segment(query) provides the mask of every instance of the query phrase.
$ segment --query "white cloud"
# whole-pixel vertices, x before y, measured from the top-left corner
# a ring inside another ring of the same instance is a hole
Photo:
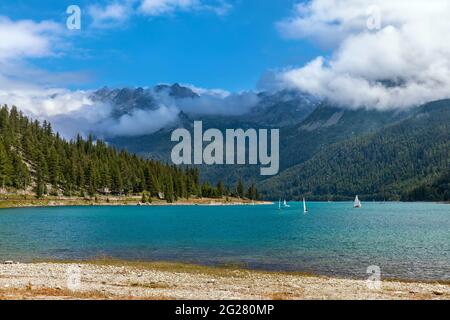
[[[121,25],[134,15],[152,16],[150,17],[169,15],[179,11],[208,11],[220,16],[226,15],[232,9],[232,5],[224,0],[117,0],[113,2],[108,2],[104,5],[99,4],[95,4],[88,7],[88,14],[92,19],[92,27],[97,28],[113,28]]]
[[[36,22],[28,20],[13,21],[6,17],[0,16],[0,61],[11,60],[18,60],[24,58],[38,58],[50,56],[55,54],[54,47],[52,43],[55,38],[62,30],[60,26],[55,23],[50,21]]]
[[[278,23],[278,26],[283,35],[293,38],[307,38],[333,48],[330,57],[318,57],[303,67],[290,69],[278,75],[278,80],[312,94],[349,107],[365,107],[382,109],[408,107],[431,101],[450,97],[450,19],[450,3],[446,0],[423,1],[419,0],[376,0],[343,0],[339,1],[327,0],[315,0],[296,6],[295,16]],[[368,26],[369,19],[378,18],[373,13],[380,12],[380,30],[371,30]],[[377,10],[373,12],[373,4]]]
[[[235,115],[242,115],[248,113],[259,101],[257,94],[253,92],[244,92],[236,94],[229,94],[225,96],[219,94],[215,91],[202,95],[198,98],[194,99],[182,99],[176,102],[179,109],[190,114],[211,115],[226,115],[230,116]]]
[[[13,90],[18,88],[27,89],[57,84],[61,85],[73,82],[79,83],[85,81],[88,75],[83,72],[50,72],[39,68],[30,63],[30,59],[47,58],[57,58],[65,54],[68,48],[65,39],[64,26],[51,21],[44,21],[38,22],[30,20],[12,20],[6,17],[0,16],[0,89],[3,90],[9,89]]]
[[[131,136],[149,134],[167,126],[178,118],[180,110],[173,106],[169,107],[162,104],[155,110],[146,110],[136,109],[130,114],[126,114],[118,118],[112,118],[113,105],[96,101],[91,98],[93,91],[72,91],[65,89],[37,89],[27,89],[0,91],[0,104],[15,105],[28,116],[41,121],[48,120],[56,131],[68,139],[74,138],[78,134],[85,136],[91,133],[103,138],[117,136]]]
[[[8,90],[0,90],[0,104],[17,105],[26,115],[39,120],[47,120],[51,122],[55,130],[68,139],[72,138],[79,134],[86,136],[92,133],[101,138],[109,138],[117,136],[135,136],[151,134],[176,122],[181,111],[195,115],[239,115],[247,113],[259,100],[256,94],[251,92],[245,92],[237,94],[231,94],[221,90],[212,90],[195,88],[200,97],[190,98],[174,98],[165,91],[151,92],[157,104],[154,109],[140,109],[139,106],[117,118],[113,116],[115,107],[111,101],[99,101],[93,98],[93,91],[58,89],[43,89],[39,87],[31,87]]]
[[[188,88],[198,95],[201,96],[205,96],[203,95],[221,98],[225,98],[231,95],[232,94],[228,91],[221,89],[208,89],[197,87],[191,84],[182,84],[182,86]]]
[[[147,15],[156,16],[168,13],[171,13],[177,10],[189,10],[199,6],[200,4],[199,0],[143,0],[139,8],[141,12]]]
[[[184,84],[183,87],[188,88],[198,95],[196,97],[176,98],[169,95],[169,91],[164,90],[152,93],[153,97],[159,102],[165,105],[174,107],[178,110],[193,115],[226,115],[230,116],[237,115],[242,115],[248,113],[252,108],[256,106],[259,101],[257,93],[250,91],[245,91],[237,93],[233,93],[220,89],[209,89],[201,88],[188,84]]]
[[[100,129],[96,132],[107,137],[122,136],[139,136],[153,133],[177,121],[178,117],[179,111],[176,107],[170,107],[162,105],[155,110],[145,110],[137,109],[132,112],[132,114],[127,114],[122,116],[118,119],[107,118],[98,124]]]
[[[104,7],[100,6],[99,4],[95,4],[88,7],[88,13],[93,20],[92,26],[95,28],[108,28],[115,27],[127,21],[132,13],[133,10],[131,1],[127,1],[123,2],[115,2],[108,4]]]
[[[213,12],[218,15],[226,15],[230,11],[232,7],[229,3],[224,0],[218,0],[214,1],[208,0],[142,0],[141,4],[139,8],[140,12],[146,15],[153,16],[157,16],[165,14],[170,14],[176,11],[209,11]]]

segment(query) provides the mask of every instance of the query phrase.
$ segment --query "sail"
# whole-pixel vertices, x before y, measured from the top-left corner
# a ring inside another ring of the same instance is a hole
[[[304,212],[307,213],[308,211],[305,198],[303,198],[303,200]]]
[[[361,201],[360,201],[358,196],[356,196],[354,203],[354,208],[361,208],[362,206]]]

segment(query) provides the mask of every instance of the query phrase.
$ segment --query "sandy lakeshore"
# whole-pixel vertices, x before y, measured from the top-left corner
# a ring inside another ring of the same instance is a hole
[[[372,290],[368,288],[366,281],[358,280],[340,279],[294,274],[252,271],[229,268],[212,268],[189,265],[162,263],[102,262],[91,262],[87,263],[54,263],[0,264],[0,299],[175,299],[179,300],[204,299],[226,300],[231,299],[389,299],[450,299],[450,283],[422,283],[383,281],[381,290]]]

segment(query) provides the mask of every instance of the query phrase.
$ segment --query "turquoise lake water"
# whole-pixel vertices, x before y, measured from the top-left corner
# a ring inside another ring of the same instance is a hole
[[[238,264],[251,268],[271,270],[298,271],[357,278],[367,278],[366,269],[373,264],[379,266],[385,278],[450,280],[450,204],[410,203],[364,203],[362,209],[353,209],[352,203],[309,203],[309,214],[304,216],[301,203],[292,203],[290,209],[278,210],[278,205],[261,206],[211,207],[206,206],[130,207],[67,207],[8,209],[0,210],[0,260],[12,260],[25,262],[44,259],[87,259],[102,256],[134,260],[191,262],[209,265]]]

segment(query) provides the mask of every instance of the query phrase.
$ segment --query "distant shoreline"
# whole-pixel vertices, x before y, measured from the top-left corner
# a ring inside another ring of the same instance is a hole
[[[274,202],[264,201],[253,201],[245,199],[232,198],[226,199],[201,198],[181,199],[172,203],[168,203],[163,200],[154,200],[150,203],[143,203],[140,201],[141,197],[113,197],[109,198],[103,197],[95,199],[73,198],[63,198],[51,197],[39,199],[29,197],[25,198],[20,198],[20,196],[12,196],[11,198],[3,199],[0,198],[0,209],[27,208],[52,207],[74,207],[78,206],[87,207],[101,206],[106,207],[129,206],[146,206],[150,207],[165,206],[230,206],[253,205],[272,205]]]
[[[296,273],[271,272],[250,270],[230,267],[208,267],[186,264],[157,262],[102,261],[33,263],[25,264],[0,264],[0,299],[79,299],[86,300],[109,299],[176,300],[200,300],[204,299],[225,300],[297,300],[326,299],[368,300],[379,299],[394,300],[399,299],[412,300],[417,299],[430,300],[441,299],[446,300],[450,298],[450,284],[446,282],[431,282],[383,280],[379,290],[368,287],[366,280],[344,279]],[[75,288],[68,288],[68,275],[72,277],[78,271],[79,281]]]

